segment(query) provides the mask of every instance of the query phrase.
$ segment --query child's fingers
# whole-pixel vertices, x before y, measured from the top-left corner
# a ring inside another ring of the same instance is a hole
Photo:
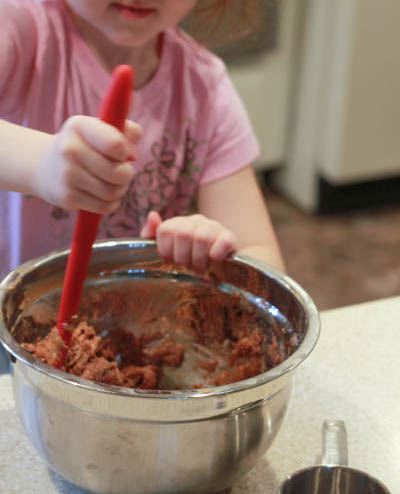
[[[146,223],[140,232],[140,238],[149,239],[151,239],[153,230],[152,229],[151,224],[147,218]]]
[[[124,134],[114,127],[96,118],[84,116],[74,116],[67,120],[63,127],[63,131],[68,133],[75,132],[91,147],[111,160],[123,162],[127,160],[131,153],[131,146]]]
[[[209,254],[210,260],[215,261],[221,261],[223,260],[236,249],[236,240],[232,232],[226,229],[222,229],[219,233],[210,249]]]
[[[137,159],[138,148],[138,144],[142,135],[142,128],[136,123],[130,120],[126,120],[125,123],[124,134],[129,141],[130,153],[127,160],[134,161]]]
[[[124,133],[128,140],[133,144],[137,144],[139,141],[143,133],[142,129],[139,124],[135,122],[130,120],[126,120],[125,122]]]
[[[129,185],[116,185],[105,182],[95,177],[82,168],[71,180],[69,184],[67,184],[72,190],[75,189],[80,190],[104,202],[112,202],[120,200],[126,193]]]
[[[195,237],[193,241],[191,265],[198,271],[205,271],[209,263],[209,254],[210,248],[218,235],[220,228],[215,222],[210,223],[203,223],[198,226],[195,233]]]
[[[70,210],[82,209],[96,213],[105,214],[114,210],[118,207],[120,200],[127,192],[128,185],[120,186],[109,184],[100,180],[92,175],[84,169],[78,166],[73,166],[68,168],[68,172],[56,189],[56,202],[61,206]]]
[[[112,162],[102,157],[89,152],[87,152],[84,157],[80,157],[79,162],[89,173],[110,184],[118,186],[122,186],[129,185],[134,176],[134,168],[130,162],[124,162],[118,163]]]
[[[190,266],[191,260],[192,243],[196,227],[196,224],[187,217],[177,217],[165,221],[159,228],[157,232],[157,241],[160,255],[166,260],[170,260],[178,264]]]
[[[75,163],[85,169],[95,177],[99,178],[105,182],[119,186],[129,184],[134,176],[134,171],[132,165],[127,162],[118,163],[107,158],[91,147],[76,133],[72,133],[62,137],[60,145],[60,154],[71,163]]]
[[[187,266],[191,266],[192,254],[192,244],[195,230],[195,226],[191,224],[186,224],[181,227],[180,231],[177,232],[174,237],[173,250],[173,259],[175,263],[180,264]]]
[[[148,215],[147,220],[145,225],[141,231],[140,236],[142,238],[155,238],[156,236],[157,230],[159,226],[162,222],[162,218],[160,217],[159,213],[155,211],[151,211]]]
[[[176,262],[174,256],[174,252],[175,238],[177,234],[181,231],[181,227],[183,222],[183,218],[179,217],[174,217],[176,218],[169,219],[163,222],[159,227],[156,234],[157,245],[160,256],[167,262]]]
[[[93,196],[85,191],[79,190],[75,190],[70,193],[63,204],[63,207],[70,210],[75,210],[79,209],[99,214],[108,214],[117,210],[120,204],[120,200],[112,201],[105,201]]]
[[[208,266],[209,260],[209,252],[210,246],[209,242],[203,242],[205,241],[199,242],[198,241],[193,243],[192,256],[191,264],[196,271],[202,272],[206,270]]]
[[[167,234],[169,233],[161,232],[159,228],[156,235],[157,245],[159,254],[161,258],[167,262],[173,262],[173,251],[174,239],[173,235]]]
[[[78,208],[80,209],[103,215],[109,214],[115,211],[119,208],[120,204],[120,200],[107,202],[94,197],[84,192],[81,199],[80,198],[81,206]]]
[[[166,221],[159,225],[156,236],[160,256],[166,260],[191,267],[200,272],[205,270],[208,266],[210,260],[216,261],[220,261],[224,259],[236,249],[236,241],[234,235],[228,230],[222,227],[218,222],[210,220],[201,215],[193,215],[186,217],[177,217]]]

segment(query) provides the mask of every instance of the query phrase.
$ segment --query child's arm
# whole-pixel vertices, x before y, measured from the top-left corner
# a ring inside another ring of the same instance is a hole
[[[221,180],[205,184],[200,188],[198,196],[198,206],[201,213],[208,217],[216,220],[233,232],[237,240],[237,252],[242,253],[261,260],[283,271],[285,267],[283,260],[264,199],[259,188],[252,168],[249,166]]]
[[[58,134],[52,135],[29,129],[0,120],[0,188],[35,195],[51,203],[67,209],[82,209],[103,214],[113,211],[118,208],[120,200],[126,192],[133,175],[133,169],[128,160],[134,159],[136,151],[135,145],[140,137],[140,127],[132,122],[127,122],[124,135],[114,128],[93,117],[78,116],[68,119]]]
[[[255,178],[252,168],[250,166],[221,180],[209,183],[200,187],[198,195],[198,207],[201,214],[169,219],[163,222],[158,213],[153,212],[149,214],[147,223],[140,234],[145,238],[156,238],[160,255],[166,260],[187,265],[202,272],[207,266],[209,261],[220,261],[235,251],[257,258],[283,271],[285,267],[264,201]]]
[[[143,237],[156,238],[159,252],[164,258],[188,265],[199,270],[204,269],[210,260],[222,260],[230,253],[236,251],[259,259],[284,271],[284,265],[266,207],[253,173],[251,166],[242,167],[254,160],[259,153],[258,145],[244,106],[232,84],[224,67],[217,84],[210,89],[208,101],[204,111],[210,131],[206,156],[201,165],[201,172],[197,201],[199,215],[173,218],[163,222],[157,213],[151,212],[147,222],[141,233]]]

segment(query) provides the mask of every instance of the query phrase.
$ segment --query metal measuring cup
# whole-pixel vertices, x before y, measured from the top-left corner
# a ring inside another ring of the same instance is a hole
[[[344,421],[324,421],[322,429],[322,464],[300,470],[288,477],[279,488],[278,494],[391,494],[389,490],[378,480],[363,472],[349,467],[348,462],[347,433]]]

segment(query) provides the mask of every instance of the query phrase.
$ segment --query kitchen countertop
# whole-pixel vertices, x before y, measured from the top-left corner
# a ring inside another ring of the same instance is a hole
[[[313,465],[317,462],[320,449],[321,426],[324,419],[345,419],[348,435],[350,466],[363,470],[381,480],[393,494],[400,491],[400,297],[387,299],[328,311],[321,313],[322,328],[320,340],[311,355],[299,368],[295,374],[293,393],[284,423],[273,445],[253,470],[232,489],[232,494],[275,494],[278,486],[287,475],[300,468]],[[0,494],[84,494],[81,490],[74,487],[50,472],[31,447],[21,427],[14,406],[9,375],[1,375],[0,380]]]

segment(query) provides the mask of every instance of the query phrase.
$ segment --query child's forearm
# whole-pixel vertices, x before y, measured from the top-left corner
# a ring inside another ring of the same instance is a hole
[[[37,195],[36,186],[35,167],[43,158],[48,151],[54,137],[52,135],[9,123],[0,119],[0,187],[1,189]]]

